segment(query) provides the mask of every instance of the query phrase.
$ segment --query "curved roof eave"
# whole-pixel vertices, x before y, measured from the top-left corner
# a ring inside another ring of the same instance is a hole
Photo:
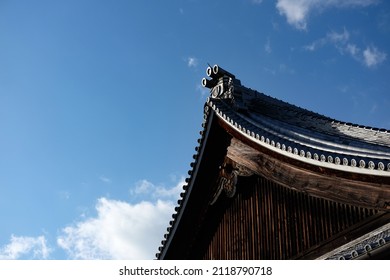
[[[254,125],[243,118],[236,114],[232,117],[232,112],[226,112],[220,101],[209,99],[208,104],[216,113],[219,118],[225,122],[225,124],[249,140],[272,151],[287,157],[313,165],[348,172],[370,175],[390,177],[390,147],[388,152],[380,152],[363,148],[359,149],[351,147],[345,147],[326,142],[308,135],[304,136],[301,133],[298,138],[293,136],[294,132],[283,134],[284,131],[278,131]],[[306,142],[302,140],[308,138]],[[321,144],[314,145],[316,142]],[[228,107],[227,111],[231,111]]]
[[[344,123],[335,120],[265,95],[241,85],[241,82],[228,72],[219,67],[216,69],[222,69],[222,73],[210,75],[211,80],[202,81],[204,85],[209,86],[211,95],[206,102],[226,124],[250,140],[266,148],[283,155],[310,164],[348,172],[378,176],[390,177],[390,130],[371,128],[363,126]]]
[[[200,132],[202,137],[198,139],[199,147],[198,145],[195,149],[197,152],[193,157],[195,161],[191,163],[192,169],[188,171],[189,176],[186,180],[187,185],[183,186],[183,191],[180,195],[182,199],[178,200],[178,205],[175,209],[176,213],[172,214],[172,219],[166,233],[162,242],[162,246],[159,247],[159,253],[155,254],[158,259],[164,259],[167,252],[177,229],[183,216],[184,210],[187,204],[191,193],[194,187],[195,179],[197,175],[203,156],[205,147],[209,134],[214,116],[214,113],[211,109],[209,112],[209,107],[205,106],[204,117],[204,121],[202,125],[204,129]]]
[[[192,169],[187,173],[191,176],[185,180],[187,184],[183,186],[183,192],[179,195],[183,198],[180,199],[167,229],[156,257],[160,259],[164,259],[182,219],[184,211],[193,190],[196,176],[203,157],[204,150],[209,134],[213,120],[216,117],[245,138],[269,150],[290,158],[313,165],[347,172],[378,176],[390,177],[390,131],[340,122],[292,105],[241,86],[240,82],[235,76],[217,66],[206,70],[211,80],[202,79],[203,86],[210,88],[210,96],[205,104],[202,136],[198,140],[199,146],[195,148],[197,152],[194,156],[194,161],[191,165]],[[290,135],[286,134],[286,130],[274,129],[268,130],[254,119],[250,120],[246,117],[248,110],[245,106],[248,99],[255,98],[260,96],[265,97],[265,101],[270,100],[270,102],[297,112],[309,119],[320,120],[340,126],[345,126],[351,129],[357,129],[371,135],[369,145],[364,145],[358,150],[341,145],[335,145],[322,140],[317,140],[323,145],[309,145],[315,142],[314,134],[310,136],[302,135],[302,131],[291,131]],[[385,138],[381,146],[373,134],[380,134]],[[376,151],[373,146],[380,147],[381,152]],[[311,141],[302,141],[305,137]],[[280,143],[277,139],[285,139]],[[234,91],[235,87],[241,91]],[[275,140],[268,136],[275,136]],[[261,131],[265,134],[257,133]]]

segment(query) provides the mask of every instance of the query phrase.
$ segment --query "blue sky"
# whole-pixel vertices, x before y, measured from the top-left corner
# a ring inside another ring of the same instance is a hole
[[[208,63],[220,65],[236,75],[244,85],[283,100],[339,120],[382,128],[390,129],[390,3],[383,0],[277,0],[262,0],[212,1],[190,0],[151,1],[141,0],[94,1],[90,0],[45,1],[1,0],[0,8],[0,259],[152,259],[164,234],[190,166],[201,128],[203,105],[209,93],[199,85]]]

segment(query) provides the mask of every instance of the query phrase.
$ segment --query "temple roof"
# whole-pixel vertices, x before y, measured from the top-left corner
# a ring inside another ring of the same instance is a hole
[[[308,174],[312,176],[312,181],[308,182],[300,180],[294,188],[320,197],[331,188],[323,183],[316,183],[317,177],[322,180],[329,178],[329,184],[336,182],[340,178],[344,178],[346,183],[343,190],[335,190],[329,197],[337,201],[337,196],[341,197],[340,202],[345,203],[351,197],[355,199],[355,205],[361,203],[363,207],[369,207],[390,210],[390,130],[376,128],[339,121],[271,97],[246,87],[234,75],[216,65],[207,69],[208,78],[202,79],[202,85],[210,89],[210,95],[207,100],[204,109],[204,119],[203,128],[192,166],[177,207],[163,240],[157,258],[163,258],[175,233],[178,228],[186,206],[194,189],[198,183],[196,179],[205,151],[205,146],[215,121],[234,138],[245,143],[245,147],[232,143],[227,154],[234,159],[241,157],[240,153],[253,153],[242,161],[253,165],[254,150],[260,154],[268,154],[270,158],[275,158],[279,162],[287,162],[293,171],[308,170]],[[374,193],[371,198],[361,198],[362,194],[357,194],[354,190],[366,185],[370,187],[370,191]],[[293,181],[299,181],[293,173],[288,180]],[[276,182],[283,184],[283,180],[276,178]]]
[[[213,109],[221,119],[244,135],[252,140],[287,156],[306,161],[314,165],[324,165],[330,168],[345,170],[349,172],[366,173],[384,176],[390,176],[390,130],[376,128],[339,121],[290,104],[242,86],[239,80],[225,76],[219,77],[215,86],[210,89],[211,95],[206,104]]]

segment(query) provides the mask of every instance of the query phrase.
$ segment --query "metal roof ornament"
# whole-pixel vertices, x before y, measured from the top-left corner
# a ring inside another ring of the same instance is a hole
[[[214,67],[209,66],[206,70],[206,75],[212,79],[202,78],[202,86],[210,89],[211,97],[218,99],[228,99],[233,100],[234,84],[236,80],[234,75],[227,71],[217,65],[212,66]]]

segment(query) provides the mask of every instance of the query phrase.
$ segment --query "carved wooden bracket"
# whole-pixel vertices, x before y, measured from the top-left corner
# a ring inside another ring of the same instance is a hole
[[[250,176],[254,173],[242,165],[239,164],[231,160],[230,158],[226,157],[221,167],[220,165],[220,170],[218,175],[217,184],[216,182],[217,187],[212,199],[209,205],[213,205],[218,199],[222,192],[224,192],[228,198],[233,198],[236,192],[236,187],[238,176]]]

